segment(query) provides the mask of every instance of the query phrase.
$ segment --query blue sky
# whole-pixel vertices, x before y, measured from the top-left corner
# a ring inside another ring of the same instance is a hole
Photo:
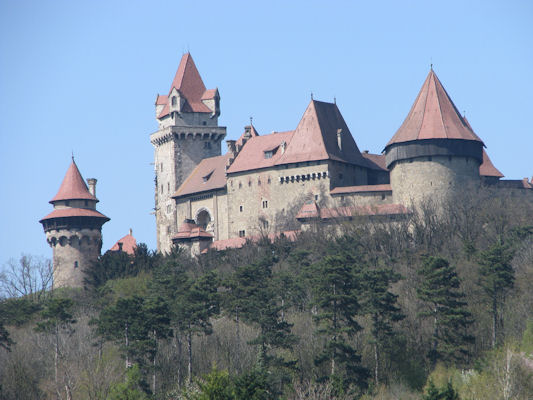
[[[308,104],[311,91],[317,100],[332,101],[334,97],[360,149],[380,152],[406,116],[428,72],[431,63],[459,110],[465,112],[476,133],[484,140],[491,159],[509,180],[533,175],[532,151],[533,147],[533,1],[264,1],[50,1],[0,0],[0,264],[25,253],[52,257],[39,220],[53,209],[48,202],[55,194],[69,165],[72,151],[84,178],[97,177],[98,209],[112,220],[103,226],[104,252],[132,228],[135,238],[155,248],[155,235],[152,150],[148,135],[157,129],[154,112],[156,93],[167,93],[183,52],[190,51],[208,89],[218,87],[222,97],[220,125],[227,126],[228,139],[237,138],[252,115],[259,133],[294,129]]]

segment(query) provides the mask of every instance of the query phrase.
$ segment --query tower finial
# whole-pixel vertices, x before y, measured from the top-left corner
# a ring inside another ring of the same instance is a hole
[[[71,155],[73,163],[74,161],[74,157],[73,150],[71,150]]]
[[[433,68],[432,57],[430,57],[430,70],[433,71]]]
[[[250,116],[250,124],[252,127],[253,123],[253,116]]]
[[[314,101],[313,97],[313,93],[312,91],[310,95],[312,101],[313,99]]]
[[[336,98],[334,95],[334,100],[333,98],[334,101],[335,106],[336,104]]]

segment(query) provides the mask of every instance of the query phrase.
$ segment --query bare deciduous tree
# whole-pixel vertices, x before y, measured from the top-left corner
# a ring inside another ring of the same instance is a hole
[[[4,265],[0,273],[0,293],[4,293],[9,297],[28,297],[34,301],[41,301],[51,287],[53,276],[53,269],[51,260],[26,254],[22,254],[18,262],[12,258]]]

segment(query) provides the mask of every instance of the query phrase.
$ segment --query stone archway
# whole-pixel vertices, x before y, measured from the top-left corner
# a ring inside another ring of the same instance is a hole
[[[210,226],[212,222],[212,218],[210,213],[206,208],[202,208],[197,211],[195,220],[197,225],[201,227],[205,230],[207,231]]]

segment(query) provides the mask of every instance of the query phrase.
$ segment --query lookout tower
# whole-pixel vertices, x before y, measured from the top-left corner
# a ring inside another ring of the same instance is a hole
[[[182,56],[177,72],[167,95],[158,95],[156,99],[155,108],[159,130],[150,136],[151,142],[155,149],[154,156],[155,182],[155,211],[157,231],[157,247],[159,251],[167,252],[171,250],[173,234],[177,233],[177,220],[175,200],[171,197],[202,159],[221,155],[221,143],[226,134],[226,127],[218,127],[218,118],[220,114],[220,97],[218,89],[207,90],[189,52]]]
[[[390,181],[393,191],[393,202],[406,205],[415,205],[421,201],[430,198],[437,202],[448,199],[456,193],[480,184],[479,166],[483,161],[483,142],[473,131],[465,118],[461,116],[454,104],[433,70],[431,69],[410,111],[402,125],[385,147],[387,167],[390,171]]]
[[[39,221],[43,226],[47,241],[53,249],[53,282],[54,288],[66,286],[73,287],[83,287],[84,272],[92,262],[96,261],[100,254],[102,243],[101,226],[110,219],[97,211],[95,206],[98,201],[95,195],[96,179],[87,179],[89,188],[85,183],[73,158],[57,194],[49,201],[54,207],[54,211]]]

